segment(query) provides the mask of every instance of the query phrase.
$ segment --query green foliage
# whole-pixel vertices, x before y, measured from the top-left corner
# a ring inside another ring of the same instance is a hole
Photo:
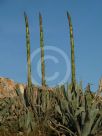
[[[100,132],[102,131],[102,107],[100,110],[99,102],[100,104],[101,100],[97,100],[97,94],[94,94],[90,91],[90,93],[86,92],[87,91],[80,90],[80,85],[78,86],[77,84],[77,90],[76,90],[72,92],[68,87],[68,90],[66,90],[64,85],[51,89],[46,87],[46,88],[33,87],[33,91],[37,91],[36,97],[36,101],[34,101],[33,106],[34,107],[30,106],[28,108],[22,94],[19,94],[17,97],[13,98],[8,98],[0,99],[0,129],[4,128],[8,131],[14,133],[21,133],[26,134],[29,136],[31,133],[39,135],[42,133],[47,136],[51,136],[49,135],[55,136],[63,134],[67,136],[67,135],[76,136],[89,136],[93,135],[94,136]]]

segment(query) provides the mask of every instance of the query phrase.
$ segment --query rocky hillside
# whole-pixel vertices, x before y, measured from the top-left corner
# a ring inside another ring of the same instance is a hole
[[[15,82],[14,81],[9,79],[10,78],[6,78],[0,77],[0,98],[11,97],[13,97],[17,95],[16,93],[16,89],[19,89],[23,94],[24,90],[24,86],[26,86],[24,84],[20,84]]]

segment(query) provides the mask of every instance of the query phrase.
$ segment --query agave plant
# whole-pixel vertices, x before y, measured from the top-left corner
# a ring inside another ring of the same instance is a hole
[[[63,87],[64,91],[60,88],[56,92],[56,97],[55,116],[52,117],[50,125],[52,127],[58,132],[60,133],[58,134],[64,133],[65,135],[80,136],[89,136],[93,135],[93,136],[98,133],[98,131],[102,129],[102,123],[101,125],[102,117],[102,111],[96,106],[98,105],[97,101],[94,101],[94,98],[92,98],[91,94],[86,94],[81,90],[77,87],[77,91],[76,89],[77,95],[74,95],[74,92],[71,92],[71,90],[68,90],[68,93]],[[59,91],[61,91],[61,94],[59,94]],[[92,99],[89,99],[90,98]]]
[[[102,118],[102,111],[101,113],[96,99],[94,99],[94,94],[93,96],[90,89],[90,85],[89,83],[87,87],[85,93],[82,90],[82,85],[80,88],[80,86],[76,84],[75,74],[75,70],[74,53],[74,45],[73,32],[71,18],[68,12],[67,11],[67,16],[69,21],[70,31],[71,50],[71,54],[72,74],[72,87],[68,86],[68,90],[66,91],[64,86],[62,86],[56,89],[56,92],[54,92],[55,97],[56,101],[55,111],[55,115],[52,119],[49,126],[55,130],[58,135],[62,134],[74,136],[89,136],[94,135],[99,132],[97,130],[102,128],[102,122],[101,124]],[[74,90],[75,91],[71,91],[73,88]],[[73,87],[74,85],[74,88]]]

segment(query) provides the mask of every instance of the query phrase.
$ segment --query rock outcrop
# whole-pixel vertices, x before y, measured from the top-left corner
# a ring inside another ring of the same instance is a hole
[[[24,87],[25,85],[24,84],[20,84],[15,82],[14,81],[9,79],[10,78],[6,78],[0,77],[0,98],[10,97],[14,97],[17,96],[16,89],[18,89],[22,92],[20,93],[24,93]]]

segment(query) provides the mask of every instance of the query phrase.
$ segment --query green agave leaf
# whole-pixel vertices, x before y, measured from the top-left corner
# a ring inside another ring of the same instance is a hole
[[[86,121],[84,125],[83,131],[82,132],[82,136],[89,136],[87,135],[91,134],[91,129],[95,122],[94,122],[99,111],[97,109],[93,109],[93,107],[89,112],[89,120]]]
[[[55,105],[57,106],[55,107],[57,112],[62,116],[62,113],[59,105]]]
[[[98,130],[99,124],[101,122],[102,116],[99,116],[93,127],[91,131],[91,134],[95,134]]]
[[[84,107],[78,107],[75,113],[75,118],[80,114],[85,111]]]

